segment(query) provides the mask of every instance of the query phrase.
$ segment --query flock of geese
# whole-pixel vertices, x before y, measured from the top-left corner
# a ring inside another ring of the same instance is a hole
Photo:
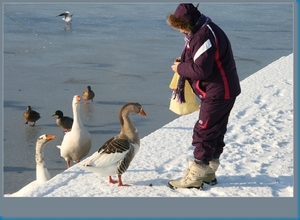
[[[119,119],[121,127],[120,133],[112,137],[101,146],[97,152],[93,153],[90,157],[81,167],[98,175],[103,177],[107,176],[109,179],[109,183],[118,183],[118,186],[129,186],[128,184],[124,184],[122,180],[122,175],[128,168],[130,164],[140,147],[140,137],[138,131],[130,119],[129,114],[138,114],[142,116],[147,116],[142,106],[138,103],[127,103],[121,107],[119,113]],[[56,124],[64,129],[65,133],[61,145],[56,146],[60,149],[60,154],[65,160],[68,168],[70,168],[71,161],[78,163],[85,157],[87,156],[90,151],[92,143],[92,137],[88,131],[82,123],[80,115],[80,109],[82,98],[87,105],[89,100],[93,101],[95,95],[90,86],[89,85],[80,98],[79,94],[74,96],[72,102],[73,118],[66,116],[58,109],[52,116],[59,116],[56,120]],[[43,134],[36,140],[36,154],[35,158],[36,162],[36,179],[13,194],[6,194],[3,196],[19,197],[25,195],[40,185],[51,179],[51,177],[46,167],[44,160],[44,146],[56,137],[55,135]],[[33,110],[29,105],[23,115],[26,125],[29,121],[34,123],[29,126],[35,126],[36,121],[41,117],[39,113]],[[117,174],[118,180],[114,180],[112,176]]]

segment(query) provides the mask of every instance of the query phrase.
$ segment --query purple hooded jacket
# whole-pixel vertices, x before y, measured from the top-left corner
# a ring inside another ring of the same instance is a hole
[[[230,42],[223,30],[214,23],[207,17],[200,13],[193,4],[180,4],[177,8],[174,14],[177,17],[186,19],[190,21],[191,25],[195,26],[196,30],[187,37],[187,43],[181,57],[181,62],[178,66],[178,73],[188,79],[196,95],[201,99],[207,98],[218,99],[229,99],[238,96],[241,91],[240,85],[235,62]]]

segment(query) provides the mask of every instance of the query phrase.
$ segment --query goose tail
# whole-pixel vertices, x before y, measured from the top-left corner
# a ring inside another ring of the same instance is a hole
[[[115,170],[117,169],[113,166],[107,167],[97,167],[91,166],[87,164],[83,164],[82,167],[84,170],[92,172],[97,175],[101,177],[106,177],[111,175],[115,175],[116,174]]]

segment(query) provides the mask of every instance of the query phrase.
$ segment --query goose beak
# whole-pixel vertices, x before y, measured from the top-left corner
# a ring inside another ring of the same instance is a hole
[[[146,117],[147,115],[143,108],[142,107],[139,113],[141,115]]]
[[[56,136],[54,135],[50,135],[46,134],[46,137],[47,141],[53,140]]]
[[[81,99],[79,95],[77,96],[76,97],[76,101],[79,102],[80,102]]]

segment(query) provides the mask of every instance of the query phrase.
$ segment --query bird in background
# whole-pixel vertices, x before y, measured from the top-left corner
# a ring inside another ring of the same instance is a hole
[[[68,24],[70,24],[71,23],[73,14],[69,14],[71,13],[68,11],[65,12],[60,14],[55,17],[62,16],[63,16],[62,19],[63,20]]]
[[[87,86],[87,89],[83,91],[82,98],[84,99],[85,103],[85,104],[89,104],[88,101],[89,100],[91,100],[93,103],[93,98],[95,97],[95,93],[92,91],[91,86]]]
[[[66,116],[64,116],[63,112],[60,110],[56,110],[54,114],[52,114],[52,118],[54,116],[58,116],[56,120],[56,124],[62,128],[63,128],[65,133],[70,131],[70,130],[72,127],[73,122],[73,118]]]
[[[38,119],[41,118],[40,114],[37,112],[33,110],[32,110],[31,106],[28,106],[26,111],[23,114],[23,116],[26,122],[24,123],[27,124],[29,123],[27,122],[33,122],[33,124],[29,125],[33,127]]]

